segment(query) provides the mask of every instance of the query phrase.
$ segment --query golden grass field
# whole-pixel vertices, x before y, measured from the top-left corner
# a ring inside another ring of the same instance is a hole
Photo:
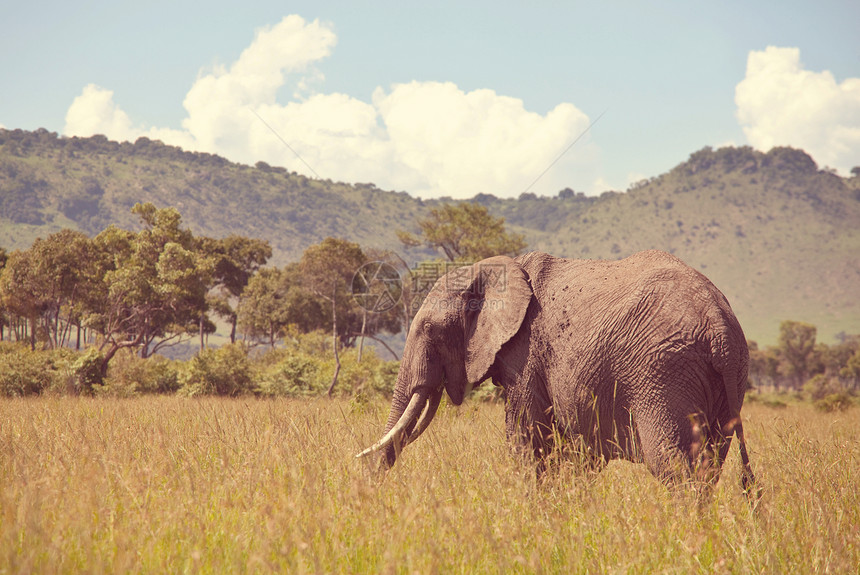
[[[614,461],[600,474],[575,474],[567,464],[539,485],[532,469],[511,455],[504,437],[502,406],[476,403],[442,408],[433,425],[384,479],[353,455],[379,437],[389,407],[381,400],[362,405],[346,400],[310,401],[149,397],[127,399],[46,397],[0,401],[0,573],[255,573],[539,573],[580,572],[758,573],[856,572],[860,563],[860,409],[826,415],[800,403],[779,410],[755,402],[744,409],[752,461],[764,493],[756,512],[748,505],[739,487],[740,465],[734,444],[714,496],[700,505],[688,489],[666,489],[640,465]]]

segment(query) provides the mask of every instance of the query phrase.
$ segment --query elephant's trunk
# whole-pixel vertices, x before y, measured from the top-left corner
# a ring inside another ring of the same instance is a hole
[[[362,457],[383,449],[388,453],[391,449],[395,449],[395,458],[397,453],[405,444],[404,438],[408,440],[408,431],[416,422],[427,404],[427,399],[429,394],[426,389],[421,388],[413,394],[405,410],[393,426],[377,443],[361,452],[355,457]],[[388,462],[393,465],[393,460]]]
[[[389,467],[393,466],[401,450],[420,436],[427,428],[434,417],[440,403],[443,390],[441,384],[434,387],[425,385],[413,388],[407,392],[411,379],[408,366],[404,365],[399,373],[391,409],[384,436],[372,446],[360,453],[355,457],[361,457],[384,450],[385,456],[385,464]],[[427,381],[422,376],[421,381]]]

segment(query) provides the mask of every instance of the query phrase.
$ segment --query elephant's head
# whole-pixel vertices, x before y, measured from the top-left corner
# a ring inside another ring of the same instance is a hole
[[[450,272],[438,280],[422,304],[411,325],[393,394],[392,406],[383,438],[358,457],[384,450],[386,464],[393,465],[401,449],[420,435],[433,419],[445,388],[453,404],[459,405],[475,385],[486,379],[499,351],[519,330],[532,296],[532,291],[522,267],[508,256],[497,256]]]

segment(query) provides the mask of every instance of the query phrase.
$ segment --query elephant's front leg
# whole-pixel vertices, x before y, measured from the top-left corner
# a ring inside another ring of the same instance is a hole
[[[506,433],[509,442],[515,452],[527,457],[531,454],[536,462],[538,477],[546,470],[546,459],[552,451],[554,442],[552,405],[547,402],[539,402],[532,393],[513,393],[508,389],[506,403]]]

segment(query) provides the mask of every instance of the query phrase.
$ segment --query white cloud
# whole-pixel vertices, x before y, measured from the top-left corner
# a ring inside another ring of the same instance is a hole
[[[413,83],[394,86],[389,93],[377,88],[373,100],[384,124],[398,162],[415,173],[414,189],[418,192],[457,197],[470,197],[479,192],[508,196],[521,193],[589,123],[588,117],[571,104],[561,103],[544,116],[525,110],[522,100],[498,95],[493,90],[477,90],[465,93],[451,83]]]
[[[95,134],[102,134],[117,140],[128,140],[136,138],[140,131],[132,126],[131,118],[113,102],[113,91],[102,88],[93,84],[89,84],[83,89],[82,94],[74,99],[66,114],[65,134],[87,136]]]
[[[810,153],[820,165],[833,167],[845,174],[851,167],[860,163],[860,78],[849,78],[838,84],[830,71],[815,72],[803,69],[798,48],[781,48],[770,46],[763,51],[751,51],[748,57],[746,76],[736,87],[735,98],[738,119],[750,145],[765,151],[774,146],[786,145],[801,148]]]
[[[382,188],[404,190],[423,196],[471,197],[480,192],[513,197],[524,191],[589,124],[589,118],[571,103],[561,103],[544,115],[526,110],[521,100],[500,95],[488,89],[465,92],[452,83],[414,82],[376,89],[370,103],[339,93],[314,93],[313,88],[323,83],[324,77],[313,65],[330,54],[337,40],[330,27],[317,21],[308,22],[297,16],[288,16],[275,26],[258,31],[253,42],[232,65],[201,72],[183,102],[187,113],[180,129],[134,126],[129,117],[114,103],[112,92],[90,84],[74,102],[67,113],[65,134],[87,136],[99,132],[112,139],[131,140],[145,136],[187,149],[217,153],[235,161],[253,164],[261,160],[306,174],[350,182],[374,182]],[[585,137],[529,191],[551,194],[578,181],[595,181],[599,150]],[[294,86],[293,98],[284,105],[275,98],[283,86]],[[287,142],[313,170],[307,169],[279,138]]]

